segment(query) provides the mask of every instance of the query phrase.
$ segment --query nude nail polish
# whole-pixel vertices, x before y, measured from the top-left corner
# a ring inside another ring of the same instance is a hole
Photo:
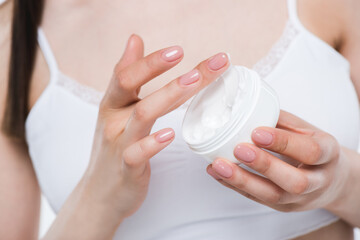
[[[228,61],[228,58],[226,54],[224,53],[219,53],[217,54],[211,58],[210,58],[208,62],[208,66],[211,70],[215,71],[219,70],[223,67],[225,66]]]
[[[170,47],[164,50],[161,54],[162,59],[163,59],[168,62],[172,62],[178,59],[183,55],[183,51],[181,47],[179,46],[172,46],[174,47]]]
[[[254,141],[263,145],[270,145],[272,143],[273,139],[273,138],[272,134],[266,131],[259,129],[257,129],[253,131],[252,137]]]
[[[163,143],[168,141],[173,138],[175,134],[174,133],[173,129],[162,129],[164,130],[160,130],[156,135],[155,138],[159,143]]]
[[[213,169],[214,169],[217,174],[226,178],[228,178],[232,176],[233,172],[232,173],[232,168],[226,163],[222,160],[220,159],[216,159],[212,164]]]
[[[198,70],[196,69],[194,69],[189,72],[185,74],[180,77],[179,81],[181,85],[189,85],[193,83],[194,83],[199,80],[200,74]]]

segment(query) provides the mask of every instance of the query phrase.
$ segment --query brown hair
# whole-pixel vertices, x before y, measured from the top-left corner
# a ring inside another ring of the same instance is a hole
[[[5,134],[15,139],[25,142],[25,121],[28,114],[28,102],[30,82],[32,75],[36,58],[37,40],[37,27],[40,25],[44,6],[44,0],[13,0],[13,9],[11,35],[11,43],[9,67],[8,78],[8,85],[4,119],[2,123],[2,129]]]

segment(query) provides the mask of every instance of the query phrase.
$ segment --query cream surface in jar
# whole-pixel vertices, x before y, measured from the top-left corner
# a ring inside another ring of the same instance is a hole
[[[270,86],[260,79],[259,75],[254,71],[241,66],[231,66],[221,76],[208,86],[199,92],[192,100],[188,108],[183,121],[182,134],[185,141],[195,153],[205,156],[210,163],[218,157],[224,157],[235,163],[240,163],[233,157],[233,150],[238,143],[243,142],[251,142],[251,133],[254,128],[261,126],[266,126],[275,127],[279,116],[279,102],[276,94]]]

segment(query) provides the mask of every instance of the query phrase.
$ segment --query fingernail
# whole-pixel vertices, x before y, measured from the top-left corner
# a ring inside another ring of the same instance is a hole
[[[198,70],[196,69],[194,69],[189,72],[185,74],[180,77],[179,81],[181,85],[189,85],[199,80],[200,75]]]
[[[174,137],[174,131],[171,129],[162,129],[164,130],[160,130],[156,135],[155,138],[159,143],[163,143],[167,141],[168,141]]]
[[[252,137],[254,141],[261,144],[262,145],[270,145],[272,143],[273,139],[273,135],[270,133],[266,131],[259,129],[257,129],[253,131]]]
[[[170,62],[174,61],[178,59],[183,55],[183,51],[181,47],[179,46],[174,46],[166,49],[162,52],[161,56],[165,61]]]
[[[207,173],[217,180],[222,179],[218,177],[215,172],[212,168],[213,167],[209,167],[207,171]]]
[[[220,159],[216,159],[212,164],[212,168],[214,169],[217,174],[223,177],[228,178],[232,176],[232,168],[226,163],[222,160]]]
[[[225,66],[228,60],[227,55],[224,53],[219,53],[209,59],[208,64],[208,66],[211,70],[216,71],[220,69]]]
[[[239,145],[238,144],[234,150],[234,154],[236,158],[240,160],[245,162],[250,163],[254,161],[256,156],[255,151],[254,151],[250,148],[244,145],[240,144]]]

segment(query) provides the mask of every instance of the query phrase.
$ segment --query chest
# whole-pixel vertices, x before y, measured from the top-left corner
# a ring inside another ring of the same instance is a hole
[[[48,37],[61,71],[82,83],[93,87],[99,90],[105,90],[116,63],[121,56],[123,49],[130,34],[135,33],[143,38],[145,45],[145,54],[173,45],[179,45],[183,47],[185,54],[183,61],[173,69],[155,79],[143,87],[140,96],[147,95],[178,76],[190,70],[201,61],[221,51],[230,53],[233,63],[250,67],[266,54],[271,47],[281,35],[285,25],[287,17],[285,1],[237,1],[179,1],[178,3],[156,0],[151,4],[145,1],[140,4],[135,1],[131,3],[123,4],[114,1],[110,4],[105,2],[100,6],[83,6],[75,8],[50,0],[44,15],[43,28]],[[63,19],[66,12],[67,19]],[[61,25],[61,32],[57,27]]]

